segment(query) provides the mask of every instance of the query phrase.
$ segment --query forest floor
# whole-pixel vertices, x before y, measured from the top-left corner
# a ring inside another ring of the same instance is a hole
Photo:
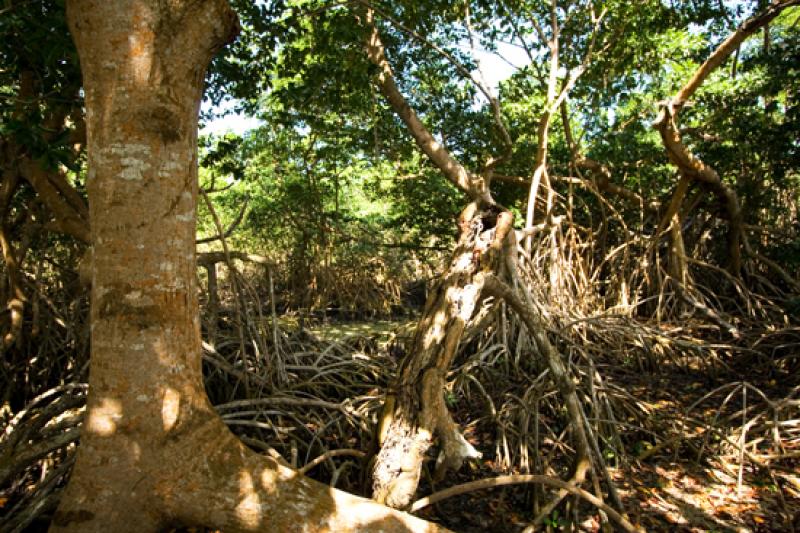
[[[703,413],[702,399],[716,389],[730,385],[731,373],[711,379],[703,372],[665,366],[654,372],[637,372],[630,369],[604,369],[648,410],[655,426],[664,428],[654,440],[657,448],[647,439],[638,442],[618,458],[609,457],[609,472],[616,485],[631,522],[647,531],[714,532],[737,532],[800,531],[800,457],[787,467],[764,468],[743,457],[733,461],[710,451],[722,439],[707,428],[684,419],[690,407],[698,403],[704,419],[721,416],[712,402]],[[534,491],[541,489],[530,485],[516,485],[472,492],[453,497],[421,510],[418,514],[460,532],[503,532],[522,531],[529,525],[533,512]],[[494,428],[466,425],[482,407],[479,403],[459,402],[453,409],[454,418],[466,426],[465,437],[484,454],[482,459],[468,464],[444,482],[432,486],[429,475],[420,485],[421,495],[462,483],[510,473],[496,464]],[[340,341],[348,336],[372,338],[383,346],[399,327],[409,330],[415,322],[406,320],[323,324],[308,328],[309,332],[327,341]],[[574,516],[583,519],[569,520],[555,512],[547,520],[545,531],[602,531],[600,515],[582,502],[572,501]],[[770,377],[751,374],[745,377],[754,387],[766,390],[780,386]],[[698,460],[701,450],[707,452]]]
[[[800,531],[800,461],[796,461],[793,470],[771,472],[743,460],[741,482],[738,478],[739,464],[729,464],[720,458],[695,462],[690,449],[665,447],[644,460],[625,458],[626,464],[608,468],[632,523],[649,531],[680,532],[743,532]],[[480,491],[455,497],[423,511],[421,516],[442,522],[456,532],[503,532],[524,530],[533,515],[531,505],[533,490],[522,485]],[[655,376],[630,374],[630,392],[638,397],[646,396],[654,408],[654,415],[664,420],[680,420],[687,407],[708,392],[706,385],[685,375],[662,374]],[[492,458],[494,444],[482,439],[471,438],[472,444],[484,451],[484,459],[464,469],[448,483],[457,484],[507,473],[496,467]],[[578,522],[578,531],[601,531],[600,515],[581,504],[579,515],[592,517]],[[554,512],[545,528],[549,531],[570,531],[565,519]],[[698,435],[675,435],[676,440],[690,439]],[[469,419],[469,413],[455,413],[457,419]]]
[[[683,532],[800,532],[800,373],[796,368],[721,356],[712,364],[700,358],[660,357],[657,366],[643,367],[630,346],[620,344],[622,356],[604,359],[603,348],[597,350],[596,367],[607,391],[620,393],[613,402],[619,441],[597,441],[629,521],[646,531]],[[383,397],[382,389],[395,373],[403,346],[414,333],[416,322],[408,317],[396,320],[306,322],[301,332],[295,316],[278,319],[284,335],[284,356],[293,362],[293,379],[269,394],[322,399],[319,409],[304,408],[285,416],[275,409],[263,412],[247,407],[235,380],[238,342],[219,342],[216,358],[229,357],[230,375],[215,370],[206,384],[224,407],[227,418],[247,422],[247,416],[271,416],[284,431],[277,436],[270,432],[242,434],[276,448],[296,466],[302,466],[323,451],[350,448],[369,454],[375,452],[373,432]],[[425,468],[418,493],[420,498],[459,484],[514,474],[541,473],[564,479],[574,454],[568,440],[549,436],[569,434],[557,393],[542,387],[541,406],[549,401],[549,411],[519,401],[530,382],[544,382],[524,368],[512,375],[503,368],[488,369],[487,359],[470,355],[462,368],[453,370],[451,377],[469,375],[485,394],[460,394],[455,386],[445,400],[468,441],[483,455],[437,484]],[[525,531],[553,492],[532,484],[519,484],[462,493],[424,508],[416,514],[462,533],[511,533]],[[369,461],[337,458],[309,471],[316,479],[365,496],[369,494]],[[582,501],[570,499],[547,517],[537,531],[615,531],[613,525],[604,530],[598,510]],[[50,493],[36,492],[43,476],[33,466],[7,498],[0,491],[0,531],[4,531],[2,515],[20,500],[31,502]],[[519,464],[521,437],[541,444],[530,451],[530,472],[509,464]],[[788,336],[778,346],[785,357],[797,358],[800,348],[797,337]],[[49,515],[45,512],[24,531],[46,531]],[[534,413],[542,415],[526,429],[517,421]],[[499,410],[493,414],[487,407],[487,396],[493,396]],[[341,406],[358,406],[358,412],[344,415]],[[324,467],[337,465],[337,477]],[[483,353],[497,354],[496,343]],[[503,457],[503,446],[516,452]],[[586,418],[599,427],[605,421]],[[604,485],[606,504],[611,501]],[[233,408],[243,403],[241,414]]]
[[[733,463],[712,454],[698,462],[696,448],[678,447],[672,450],[666,447],[663,451],[648,458],[612,472],[633,519],[648,530],[677,531],[796,531],[800,526],[800,462],[796,462],[794,470],[782,471],[761,468],[744,458]],[[654,415],[665,421],[681,419],[689,406],[721,384],[700,381],[689,375],[665,373],[656,376],[630,375],[630,392],[640,398],[644,396],[655,406]],[[688,429],[699,435],[675,435],[675,439],[686,440],[700,436],[707,430],[699,426]]]

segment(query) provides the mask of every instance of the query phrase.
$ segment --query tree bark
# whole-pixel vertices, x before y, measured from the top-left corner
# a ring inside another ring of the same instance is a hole
[[[380,449],[373,472],[373,498],[392,507],[403,508],[410,503],[417,489],[425,454],[432,444],[435,436],[439,436],[441,449],[435,476],[440,478],[449,470],[458,470],[464,459],[481,457],[479,453],[463,438],[445,406],[443,394],[446,374],[457,352],[458,346],[465,329],[480,301],[482,289],[481,272],[498,272],[501,268],[502,250],[513,228],[513,214],[494,208],[480,209],[472,202],[459,217],[460,238],[448,267],[429,296],[415,335],[410,353],[403,361],[390,393],[391,401],[386,402],[382,419],[384,430],[379,431]]]
[[[373,498],[392,507],[403,508],[408,505],[416,492],[426,451],[432,446],[434,437],[438,437],[441,449],[434,477],[442,477],[446,471],[459,468],[465,458],[481,456],[461,435],[444,402],[445,377],[454,358],[466,326],[481,297],[481,284],[476,275],[483,271],[497,272],[500,267],[500,251],[513,228],[513,215],[496,204],[489,188],[492,165],[487,165],[488,175],[482,176],[470,172],[441,144],[434,139],[398,88],[374,19],[372,9],[367,9],[360,15],[368,32],[366,47],[367,56],[378,69],[375,81],[384,96],[423,152],[448,180],[465,192],[473,200],[459,217],[459,240],[449,265],[428,298],[409,354],[403,361],[385,403],[379,430],[380,449],[373,470]]]
[[[214,52],[236,35],[236,17],[225,0],[170,1],[156,0],[68,0],[68,20],[78,48],[85,84],[89,173],[87,177],[94,257],[92,266],[90,395],[74,472],[52,522],[52,531],[156,531],[172,525],[196,525],[231,531],[434,531],[436,526],[357,497],[328,488],[246,448],[225,426],[209,403],[203,387],[195,251],[195,227],[197,192],[197,120],[205,69]]]

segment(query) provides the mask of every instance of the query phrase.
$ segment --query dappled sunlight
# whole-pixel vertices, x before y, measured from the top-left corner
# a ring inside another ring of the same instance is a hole
[[[239,474],[239,502],[235,508],[235,514],[241,525],[251,528],[254,528],[260,525],[262,516],[261,500],[255,487],[250,473],[242,470]]]
[[[275,495],[277,484],[295,478],[299,475],[295,470],[279,465],[271,457],[265,459],[271,466],[263,469],[259,475],[259,480],[263,491],[270,495]]]
[[[445,334],[445,326],[447,325],[448,317],[444,309],[440,309],[435,314],[432,323],[427,332],[423,341],[423,345],[426,350],[432,346],[441,342]]]
[[[180,412],[181,394],[171,387],[163,387],[162,392],[162,402],[161,411],[163,427],[165,431],[169,432],[176,426]]]
[[[369,500],[356,501],[347,493],[345,502],[337,503],[341,506],[347,508],[347,514],[354,517],[358,517],[360,522],[365,523],[373,522],[378,523],[384,522],[392,517],[393,511],[387,507],[382,507]],[[337,500],[341,500],[341,493],[333,493]]]
[[[138,462],[142,455],[142,448],[139,442],[135,441],[131,441],[128,443],[129,449],[128,447],[128,452],[134,462]]]
[[[182,374],[186,371],[186,366],[182,358],[176,356],[174,352],[175,347],[170,345],[169,339],[171,332],[170,328],[165,328],[164,334],[157,337],[152,343],[152,348],[157,357],[160,364],[169,372],[173,374]]]
[[[386,532],[473,531],[795,531],[800,523],[800,358],[800,242],[797,145],[797,73],[785,59],[797,55],[795,0],[762,2],[496,3],[468,2],[443,18],[435,3],[350,2],[299,9],[292,2],[43,0],[4,3],[0,54],[10,60],[0,71],[0,253],[0,340],[0,531],[145,532],[173,530]],[[260,115],[264,126],[243,136],[198,137],[198,119],[205,86],[209,103],[224,102]],[[511,44],[529,60],[500,84],[482,82],[480,51]]]
[[[471,317],[475,307],[478,301],[480,288],[477,284],[469,284],[464,286],[460,294],[460,302],[458,306],[458,316],[466,323]]]
[[[123,417],[122,410],[122,404],[118,399],[102,398],[99,404],[90,408],[87,413],[86,424],[87,430],[100,436],[107,437],[112,435],[116,432],[117,428]]]
[[[633,515],[640,515],[641,524],[649,530],[655,530],[667,527],[692,527],[710,530],[747,530],[768,527],[778,527],[776,523],[769,524],[768,515],[775,511],[768,511],[766,507],[780,507],[777,487],[768,483],[759,485],[745,479],[737,491],[735,478],[715,468],[704,470],[688,464],[666,462],[656,466],[645,465],[632,476],[620,470],[611,469],[612,476],[619,482],[621,495],[638,503]]]
[[[417,322],[416,320],[375,320],[373,321],[334,321],[307,326],[306,330],[321,340],[332,342],[343,342],[350,338],[365,337],[375,340],[379,347],[385,347],[389,341],[399,335],[413,335],[413,329]],[[282,327],[289,329],[296,329],[296,324],[292,324],[286,317],[280,317],[279,321]],[[364,353],[354,353],[353,357],[364,357]]]

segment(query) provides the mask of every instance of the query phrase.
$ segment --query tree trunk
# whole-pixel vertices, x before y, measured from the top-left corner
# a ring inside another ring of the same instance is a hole
[[[197,119],[205,69],[214,52],[236,34],[236,17],[225,0],[170,1],[156,0],[69,0],[68,21],[78,47],[85,85],[89,172],[87,177],[93,245],[90,394],[75,468],[52,523],[52,531],[156,531],[175,524],[204,526],[229,531],[368,531],[432,531],[435,526],[352,495],[330,489],[247,449],[225,426],[206,399],[201,372],[201,348],[195,265],[195,216],[197,193]]]
[[[463,333],[481,297],[482,285],[480,272],[498,272],[501,264],[501,250],[513,225],[513,215],[494,207],[481,209],[473,202],[459,216],[460,238],[448,267],[429,296],[414,338],[411,352],[403,361],[384,409],[379,434],[381,449],[377,457],[373,473],[373,498],[392,507],[403,508],[411,502],[418,485],[425,454],[432,444],[434,436],[439,436],[441,449],[435,476],[441,478],[446,471],[458,469],[465,458],[481,457],[479,453],[464,439],[450,415],[444,402],[445,378],[456,352]]]
[[[23,311],[27,300],[21,286],[19,273],[20,269],[17,252],[11,242],[10,233],[7,222],[11,201],[19,185],[19,178],[16,172],[10,169],[3,172],[2,182],[0,182],[0,249],[2,253],[5,270],[5,286],[7,290],[5,295],[6,307],[10,315],[10,321],[7,330],[2,331],[2,345],[4,350],[8,350],[14,344],[20,345],[23,322]]]
[[[451,261],[428,298],[409,354],[404,360],[385,403],[379,427],[379,442],[381,446],[373,471],[373,498],[392,507],[403,508],[409,504],[417,489],[425,454],[432,444],[434,436],[439,436],[441,452],[437,462],[436,477],[441,477],[446,471],[459,468],[465,458],[479,456],[478,452],[463,438],[448,411],[444,401],[445,377],[454,358],[464,330],[481,296],[481,283],[476,275],[483,271],[497,272],[501,263],[500,252],[513,225],[513,215],[496,205],[489,188],[490,179],[470,172],[452,156],[444,145],[435,140],[398,88],[371,10],[367,8],[359,17],[369,30],[366,45],[367,56],[377,68],[375,82],[396,114],[403,122],[421,150],[446,178],[468,195],[473,201],[459,216],[460,237]],[[502,156],[485,165],[489,171],[501,160]]]

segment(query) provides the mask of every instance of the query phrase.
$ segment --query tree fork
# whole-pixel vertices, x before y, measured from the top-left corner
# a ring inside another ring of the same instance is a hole
[[[87,178],[93,250],[91,311],[92,337],[89,398],[75,467],[51,526],[52,531],[157,531],[173,525],[196,525],[231,531],[436,531],[437,526],[344,492],[333,490],[248,449],[226,428],[209,403],[203,386],[196,278],[197,122],[205,69],[216,50],[234,38],[238,19],[225,0],[176,1],[126,0],[111,3],[98,0],[68,0],[67,18],[79,52],[85,86],[89,172]]]

